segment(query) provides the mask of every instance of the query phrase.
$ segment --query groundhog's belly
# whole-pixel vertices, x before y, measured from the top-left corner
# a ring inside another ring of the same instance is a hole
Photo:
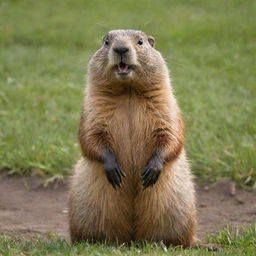
[[[110,123],[109,130],[113,144],[113,148],[122,167],[126,173],[133,181],[132,184],[137,182],[141,172],[146,164],[146,163],[149,158],[152,151],[149,147],[149,143],[151,130],[150,121],[150,113],[147,112],[143,104],[137,100],[125,99],[120,102],[117,107],[113,115]]]

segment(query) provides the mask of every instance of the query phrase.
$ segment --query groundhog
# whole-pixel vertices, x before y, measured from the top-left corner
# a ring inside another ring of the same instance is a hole
[[[167,245],[181,245],[185,247],[190,247],[194,239],[196,223],[195,194],[193,181],[184,147],[184,131],[182,115],[172,91],[168,68],[162,56],[154,47],[154,38],[141,31],[131,30],[113,30],[104,35],[102,47],[95,53],[89,62],[85,103],[82,111],[78,136],[81,148],[82,156],[75,167],[74,174],[71,180],[69,206],[69,217],[70,233],[72,242],[78,242],[84,240],[92,242],[106,242],[112,244],[117,244],[143,241],[154,242],[162,241]]]

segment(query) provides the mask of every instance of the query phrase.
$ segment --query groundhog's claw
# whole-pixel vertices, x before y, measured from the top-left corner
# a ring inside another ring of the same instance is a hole
[[[157,181],[159,177],[161,170],[163,166],[162,162],[157,156],[153,156],[149,161],[145,168],[145,169],[142,174],[142,178],[143,184],[144,189],[145,189],[150,186],[153,186]]]
[[[112,166],[108,166],[105,170],[108,181],[110,182],[114,189],[116,189],[116,186],[121,187],[122,179],[121,181],[121,176],[125,177],[124,173],[123,172],[118,164],[119,163],[114,163],[114,165]]]
[[[105,148],[103,157],[104,165],[105,172],[108,180],[110,182],[114,189],[116,189],[117,186],[120,187],[122,182],[121,176],[125,177],[126,176],[124,172],[122,170],[118,162],[117,161],[115,156],[113,152],[108,149],[106,149]]]

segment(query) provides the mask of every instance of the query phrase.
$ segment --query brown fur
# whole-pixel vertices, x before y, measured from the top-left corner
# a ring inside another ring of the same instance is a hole
[[[129,31],[121,30],[111,32],[107,34],[111,41],[111,46],[102,46],[92,58],[89,65],[88,82],[85,104],[81,116],[79,135],[82,156],[76,165],[74,175],[71,182],[69,206],[70,237],[73,242],[82,240],[97,241],[107,241],[111,243],[119,243],[144,240],[149,241],[162,241],[167,244],[191,246],[194,238],[196,222],[194,187],[184,148],[184,131],[181,113],[172,92],[167,67],[160,53],[152,47],[152,38],[139,31]],[[122,187],[115,190],[108,181],[105,174],[102,156],[102,149],[106,146],[113,151],[121,167],[126,175],[122,180]],[[143,190],[141,174],[149,160],[155,152],[160,152],[159,156],[165,161],[157,183]],[[119,77],[113,70],[117,58],[111,51],[114,45],[124,45],[130,48],[129,55],[126,60],[128,64],[134,64],[134,71],[124,79]],[[135,44],[139,38],[143,38],[145,42],[144,49]]]

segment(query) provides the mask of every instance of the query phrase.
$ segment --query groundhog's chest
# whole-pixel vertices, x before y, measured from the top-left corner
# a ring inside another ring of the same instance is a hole
[[[154,120],[152,111],[149,110],[147,101],[136,97],[122,97],[117,103],[114,109],[109,125],[109,131],[113,144],[113,148],[117,155],[121,163],[124,168],[128,168],[127,172],[128,171],[136,170],[142,168],[152,153],[151,139],[151,135],[154,128]]]

